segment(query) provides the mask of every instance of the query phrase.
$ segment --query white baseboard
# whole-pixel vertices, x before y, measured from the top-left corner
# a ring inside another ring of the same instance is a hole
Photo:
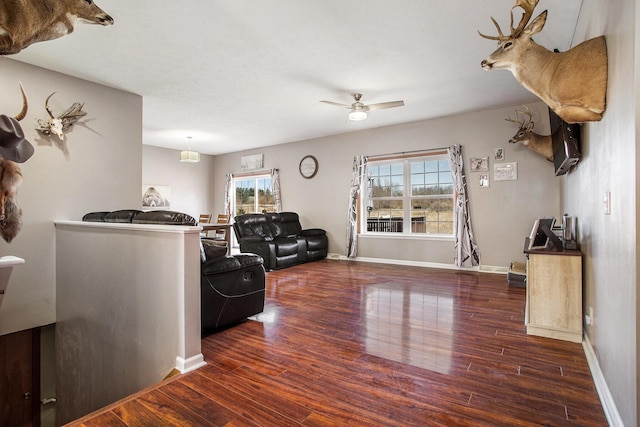
[[[329,253],[326,259],[335,260],[348,260],[352,261],[398,265],[423,267],[458,270],[469,271],[474,271],[504,274],[508,273],[508,267],[482,265],[468,268],[462,267],[458,267],[452,264],[451,264],[417,261],[392,259],[361,257],[349,258],[343,255],[335,253]]]
[[[201,367],[206,365],[203,354],[201,353],[191,357],[186,360],[180,357],[176,357],[176,369],[182,373],[186,373],[197,369]]]
[[[616,406],[615,402],[612,396],[600,367],[597,357],[591,345],[587,335],[585,334],[582,344],[585,354],[595,385],[598,394],[606,417],[610,427],[623,427],[624,425]]]

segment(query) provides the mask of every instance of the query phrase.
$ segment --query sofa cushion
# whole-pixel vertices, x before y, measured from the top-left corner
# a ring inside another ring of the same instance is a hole
[[[265,215],[259,214],[245,214],[235,217],[234,227],[237,237],[241,238],[249,236],[257,236],[269,241],[273,240],[273,236]]]
[[[216,241],[212,239],[201,238],[202,262],[221,257],[226,255],[227,249],[226,242],[222,241]]]
[[[107,213],[104,218],[105,222],[114,223],[131,223],[134,218],[142,212],[141,210],[127,209],[123,210],[118,210]]]
[[[149,211],[140,213],[134,217],[132,222],[136,224],[158,224],[175,225],[198,226],[196,219],[187,214],[179,212],[163,210],[158,210],[156,211]]]
[[[276,237],[286,237],[299,236],[301,232],[301,227],[298,214],[293,212],[282,212],[280,213],[268,213],[266,214],[272,234]]]
[[[91,212],[86,214],[82,217],[82,221],[89,222],[105,222],[105,218],[108,213],[109,215],[109,211],[101,211],[99,212]]]
[[[294,254],[298,254],[298,240],[295,238],[279,237],[274,240],[275,246],[275,254],[277,257],[281,257],[290,255]]]

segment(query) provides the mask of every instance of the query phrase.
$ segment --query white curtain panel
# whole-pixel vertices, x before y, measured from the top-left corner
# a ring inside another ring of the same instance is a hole
[[[232,207],[232,201],[233,203],[232,197],[234,193],[232,188],[233,178],[233,174],[227,174],[226,177],[224,198],[225,202],[225,213],[231,217],[234,217],[231,211]]]
[[[463,165],[462,147],[459,145],[454,145],[447,148],[449,159],[450,167],[457,195],[456,202],[454,209],[454,225],[455,247],[454,262],[457,267],[472,267],[480,264],[480,257],[478,248],[473,235],[469,210],[469,204],[466,181]]]
[[[353,172],[350,192],[348,216],[347,235],[347,256],[351,258],[357,255],[358,206],[358,202],[360,194],[366,174],[367,156],[355,156],[353,163]]]
[[[276,212],[281,212],[282,210],[280,183],[279,170],[274,168],[275,169],[271,169],[271,180],[273,196],[275,201]]]

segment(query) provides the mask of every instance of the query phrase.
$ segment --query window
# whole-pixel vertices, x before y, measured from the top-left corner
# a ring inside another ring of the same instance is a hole
[[[273,196],[271,175],[253,175],[255,176],[233,177],[233,185],[235,189],[234,211],[236,215],[247,213],[261,212],[265,211],[270,212],[276,212],[275,201]]]
[[[367,179],[365,184],[364,199],[366,225],[361,228],[367,232],[382,233],[398,233],[416,235],[453,235],[454,186],[448,160],[445,155],[428,155],[423,157],[393,158],[377,161],[369,161],[367,168]]]

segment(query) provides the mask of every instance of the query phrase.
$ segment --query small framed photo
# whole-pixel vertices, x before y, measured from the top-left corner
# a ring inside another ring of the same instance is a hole
[[[480,175],[479,176],[479,184],[481,188],[488,188],[490,185],[489,179],[489,175],[487,174],[482,174]]]
[[[493,149],[494,155],[494,160],[499,161],[503,161],[505,158],[504,148],[495,148]]]
[[[494,163],[494,181],[517,180],[517,162],[509,162],[505,163]]]
[[[488,171],[489,169],[489,157],[474,157],[470,158],[470,166],[471,172],[477,172]]]
[[[142,187],[142,209],[166,209],[170,208],[171,191],[170,186],[158,185],[150,185],[144,184]]]

